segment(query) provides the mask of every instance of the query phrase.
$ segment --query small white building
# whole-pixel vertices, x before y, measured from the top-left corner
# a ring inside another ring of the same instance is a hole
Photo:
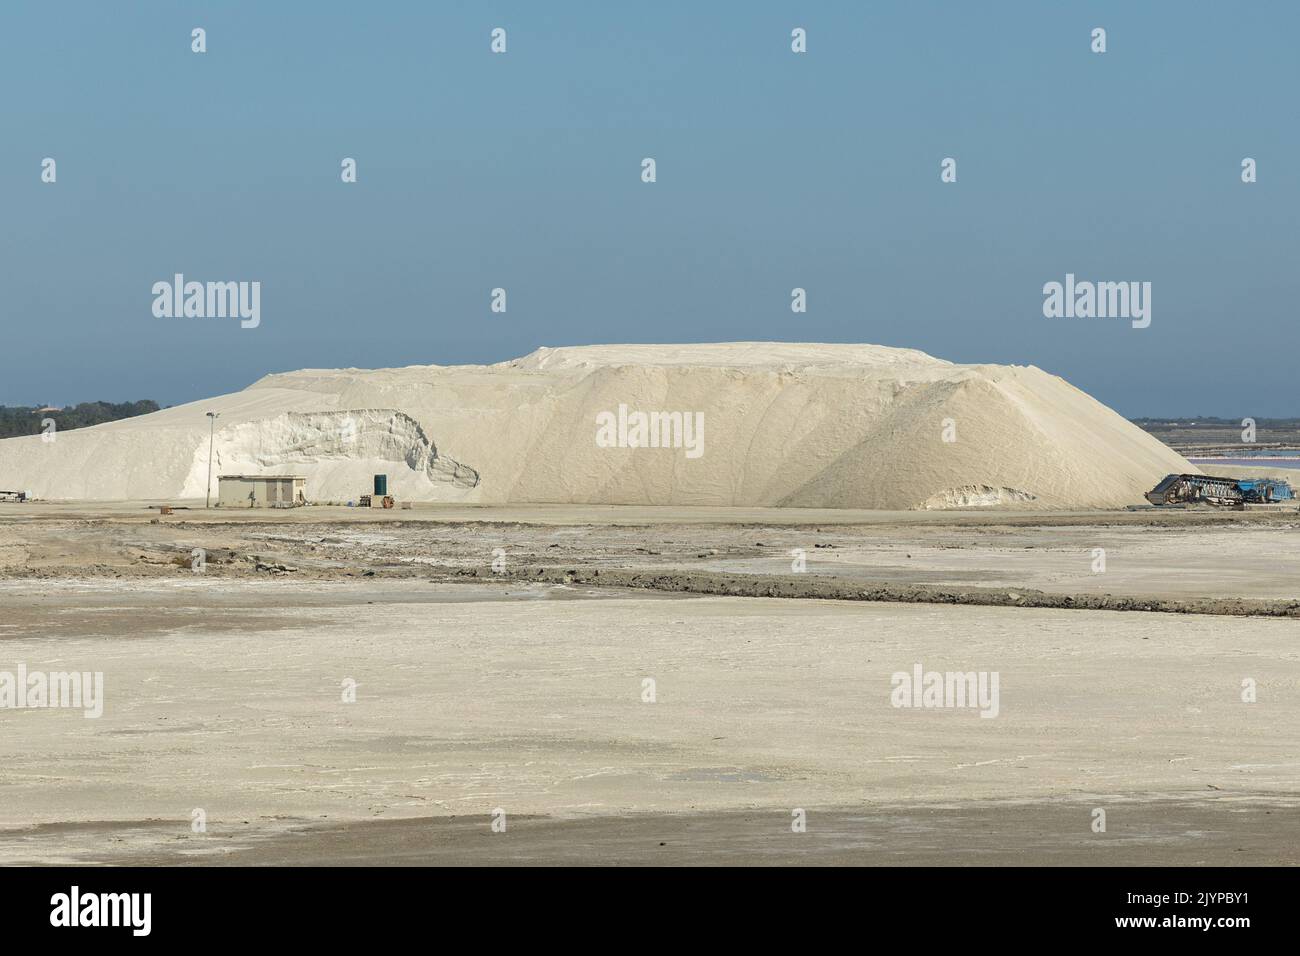
[[[240,475],[222,476],[218,478],[218,506],[232,508],[292,507],[306,505],[305,490],[306,478],[302,476],[280,475],[260,475],[254,476]]]

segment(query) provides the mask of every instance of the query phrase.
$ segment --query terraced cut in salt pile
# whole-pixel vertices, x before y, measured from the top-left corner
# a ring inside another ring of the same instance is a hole
[[[480,477],[473,469],[439,454],[418,423],[406,414],[395,410],[356,410],[344,412],[288,412],[273,418],[248,421],[222,427],[214,440],[220,448],[221,474],[297,473],[307,468],[314,469],[316,479],[328,485],[332,469],[348,472],[356,461],[391,463],[406,479],[426,478],[431,484],[446,483],[463,490],[475,487]],[[205,493],[207,474],[207,448],[195,457],[181,497],[199,497]],[[401,465],[411,472],[410,477],[399,471]]]
[[[393,495],[410,500],[497,504],[530,502],[912,509],[973,507],[1108,508],[1143,503],[1142,494],[1169,472],[1197,472],[1184,458],[1067,382],[1032,366],[958,365],[912,350],[863,345],[726,343],[706,345],[545,348],[519,359],[488,366],[426,366],[373,370],[309,370],[268,376],[242,391],[132,419],[60,434],[52,444],[35,437],[0,441],[0,486],[28,490],[41,497],[84,499],[178,499],[203,497],[208,471],[208,410],[221,413],[214,439],[213,474],[292,473],[306,475],[309,499],[341,501],[369,491],[372,474],[387,473]],[[665,427],[641,432],[642,419]]]

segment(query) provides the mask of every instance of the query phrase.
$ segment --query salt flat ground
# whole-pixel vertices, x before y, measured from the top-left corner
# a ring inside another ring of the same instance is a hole
[[[803,552],[806,577],[899,585],[1037,589],[1058,595],[1114,595],[1172,599],[1300,600],[1300,512],[1146,510],[1131,512],[886,512],[783,509],[685,509],[550,505],[506,508],[420,507],[410,511],[315,507],[283,511],[202,509],[202,502],[168,516],[138,503],[0,505],[0,576],[176,575],[196,547],[210,553],[209,574],[251,574],[248,557],[290,563],[299,577],[338,579],[371,571],[379,575],[444,574],[489,567],[499,549],[508,568],[565,567],[673,572],[685,580],[698,573],[791,575],[796,551]]]
[[[1300,622],[1256,617],[721,597],[515,583],[445,583],[423,575],[488,560],[499,546],[511,561],[588,561],[621,567],[713,568],[785,560],[762,552],[808,539],[810,573],[829,551],[844,573],[922,571],[1083,588],[1094,541],[1108,548],[1108,585],[1185,592],[1180,573],[1196,571],[1201,591],[1295,597],[1293,518],[1134,519],[1128,515],[874,520],[866,524],[777,523],[768,515],[672,524],[660,514],[594,521],[560,513],[543,520],[417,520],[399,511],[376,522],[308,520],[318,508],[272,518],[161,517],[129,508],[82,514],[55,509],[0,523],[0,669],[103,671],[107,704],[97,720],[73,710],[0,710],[0,862],[418,862],[1297,863],[1300,855]],[[997,671],[999,712],[892,707],[891,675],[921,663],[926,670]],[[195,546],[234,556],[197,575],[165,559]],[[257,571],[249,547],[265,562],[293,560],[295,571]],[[792,810],[806,810],[808,832],[791,832]],[[506,832],[492,832],[494,810],[505,811]],[[1242,681],[1255,682],[1257,700],[1242,701]],[[1096,809],[1106,810],[1106,832],[1093,832]],[[192,831],[194,810],[204,811],[206,833]],[[344,681],[356,681],[356,702],[343,701]]]

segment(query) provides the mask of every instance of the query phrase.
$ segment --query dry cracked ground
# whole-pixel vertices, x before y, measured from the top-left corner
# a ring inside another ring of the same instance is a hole
[[[103,673],[103,715],[72,708],[0,707],[0,863],[448,863],[1265,864],[1300,860],[1300,516],[1294,512],[906,513],[567,507],[371,511],[318,507],[280,513],[172,512],[127,504],[5,505],[0,514],[0,705],[4,673]],[[997,706],[900,706],[895,677],[922,671],[997,675]]]

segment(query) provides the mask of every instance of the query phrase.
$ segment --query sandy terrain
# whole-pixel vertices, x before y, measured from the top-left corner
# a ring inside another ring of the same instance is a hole
[[[878,515],[833,526],[822,515],[754,513],[671,523],[655,512],[474,511],[478,521],[432,509],[363,517],[341,508],[252,517],[189,513],[166,516],[124,506],[33,506],[0,524],[0,668],[103,671],[107,702],[98,720],[71,710],[0,710],[0,862],[801,862],[1296,863],[1300,852],[1300,623],[1278,618],[866,601],[782,600],[525,582],[511,575],[540,567],[640,574],[671,567],[674,579],[753,578],[805,541],[809,570],[797,579],[891,578],[910,588],[949,582],[1085,593],[1098,585],[1174,599],[1250,594],[1267,600],[1297,599],[1294,516],[1276,513],[1106,513],[1047,517]],[[920,662],[928,669],[999,674],[999,712],[893,707],[890,677]],[[196,546],[209,552],[201,575],[174,560]],[[1107,571],[1091,573],[1091,546],[1107,548]],[[808,833],[790,832],[793,809],[808,811]],[[1095,808],[1107,810],[1107,832],[1091,831]],[[191,832],[191,812],[206,812],[207,833]],[[505,552],[507,575],[490,571],[496,548]],[[506,812],[506,833],[490,829],[495,809]],[[1255,681],[1257,701],[1241,700],[1244,679]],[[355,703],[342,701],[347,678],[357,682]],[[643,701],[645,678],[654,679],[655,702]]]

